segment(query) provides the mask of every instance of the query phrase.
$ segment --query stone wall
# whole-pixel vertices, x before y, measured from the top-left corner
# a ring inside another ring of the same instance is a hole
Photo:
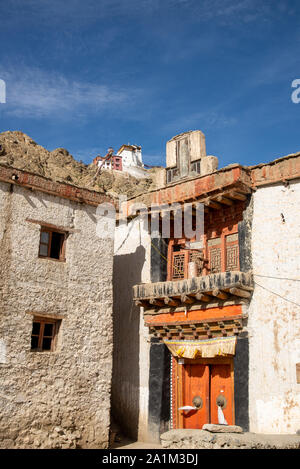
[[[299,215],[300,179],[285,184],[281,183],[259,188],[253,195],[252,258],[255,287],[252,299],[248,309],[249,355],[249,409],[250,431],[260,433],[294,433],[300,429],[300,385],[296,378],[296,364],[300,362],[300,292],[299,288],[300,270],[299,256],[300,248],[300,220]]]
[[[0,322],[1,328],[0,351],[1,448],[38,448],[104,448],[108,446],[110,418],[110,395],[112,364],[112,289],[113,243],[107,239],[100,239],[96,234],[96,207],[79,203],[37,191],[32,191],[20,186],[0,183]],[[26,221],[27,218],[71,229],[66,242],[66,262],[39,258],[40,223]],[[31,334],[34,315],[61,319],[57,346],[54,352],[31,352]]]

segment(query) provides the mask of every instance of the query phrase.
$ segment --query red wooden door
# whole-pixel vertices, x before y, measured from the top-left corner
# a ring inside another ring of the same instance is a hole
[[[218,409],[217,400],[223,404],[222,410],[226,420],[229,425],[233,425],[234,421],[233,408],[234,410],[233,401],[233,386],[231,376],[231,364],[217,364],[215,365],[211,365],[210,380],[210,407],[211,423],[218,424]]]
[[[178,372],[174,377],[177,382],[173,384],[176,391],[177,397],[175,401],[177,416],[175,416],[176,428],[188,428],[201,429],[204,424],[209,423],[218,424],[218,409],[217,400],[223,403],[222,411],[227,422],[230,426],[234,424],[234,408],[233,385],[233,370],[232,363],[214,363],[211,361],[206,364],[200,363],[188,363],[181,365],[177,365]],[[193,399],[198,396],[202,399],[202,405],[198,410],[194,409],[189,411],[179,410],[180,407],[187,406],[194,406]]]
[[[182,402],[181,406],[194,406],[193,401],[194,397],[200,397],[202,401],[201,406],[198,410],[180,411],[182,416],[182,428],[190,428],[201,429],[204,424],[209,422],[209,366],[200,364],[190,365],[192,364],[183,365],[182,374],[182,387],[183,391],[182,396]]]

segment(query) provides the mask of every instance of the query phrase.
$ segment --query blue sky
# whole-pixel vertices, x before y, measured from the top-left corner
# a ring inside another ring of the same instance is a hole
[[[76,158],[89,164],[96,154],[104,154],[111,145],[116,151],[124,142],[142,145],[144,162],[151,165],[165,165],[165,142],[179,133],[189,130],[201,129],[206,135],[207,153],[218,156],[220,167],[237,162],[247,165],[270,161],[278,157],[300,150],[300,105],[291,101],[291,82],[300,77],[300,1],[250,0],[26,0],[0,0],[0,78],[6,81],[6,103],[0,105],[0,131],[20,129],[49,150],[59,147],[67,148]]]

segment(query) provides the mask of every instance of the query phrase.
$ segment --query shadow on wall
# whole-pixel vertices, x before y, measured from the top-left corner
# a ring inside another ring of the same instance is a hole
[[[132,287],[141,282],[141,274],[145,259],[146,251],[144,247],[139,246],[134,253],[123,255],[118,255],[114,257],[113,277],[113,294],[114,298],[113,307],[114,342],[113,363],[112,392],[112,416],[121,427],[124,433],[133,439],[137,439],[138,433],[139,409],[139,338],[140,308],[135,306],[133,302]]]

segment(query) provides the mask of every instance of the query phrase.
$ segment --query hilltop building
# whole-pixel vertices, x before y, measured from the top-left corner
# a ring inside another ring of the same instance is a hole
[[[122,171],[128,173],[133,176],[137,178],[147,178],[147,171],[144,167],[142,159],[142,151],[141,146],[133,145],[127,144],[129,145],[122,145],[119,149],[116,155],[112,155],[109,159],[105,160],[105,157],[99,156],[93,159],[93,163],[98,165],[99,167],[101,164],[104,170],[111,170]]]

